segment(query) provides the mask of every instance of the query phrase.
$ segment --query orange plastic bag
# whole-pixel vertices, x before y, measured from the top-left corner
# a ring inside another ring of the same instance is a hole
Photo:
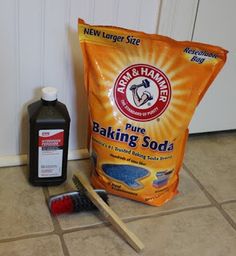
[[[111,26],[92,26],[79,19],[79,37],[83,53],[85,73],[85,84],[88,96],[90,116],[90,130],[92,151],[95,167],[91,175],[91,182],[97,188],[103,188],[113,194],[139,201],[152,205],[158,206],[169,200],[176,194],[179,180],[179,171],[182,164],[185,146],[188,133],[188,126],[195,109],[209,86],[225,63],[227,51],[219,47],[188,41],[180,42],[167,37],[139,32]]]

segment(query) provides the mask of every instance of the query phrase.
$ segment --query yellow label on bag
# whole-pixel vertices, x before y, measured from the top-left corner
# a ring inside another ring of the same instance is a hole
[[[88,96],[90,115],[90,130],[92,149],[92,155],[96,168],[92,171],[91,178],[92,184],[96,187],[105,189],[111,193],[153,205],[160,205],[173,197],[177,192],[178,176],[182,163],[185,145],[188,134],[188,126],[195,109],[209,86],[225,63],[227,51],[219,47],[193,42],[179,42],[164,36],[152,35],[141,32],[110,26],[92,26],[79,19],[79,37],[84,57],[85,77],[85,84]]]

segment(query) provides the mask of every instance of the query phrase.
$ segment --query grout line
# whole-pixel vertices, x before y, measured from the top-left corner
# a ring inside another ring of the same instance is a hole
[[[213,205],[209,204],[208,205],[196,206],[181,209],[171,210],[167,212],[161,212],[152,214],[129,217],[121,218],[123,222],[127,224],[128,223],[139,220],[151,218],[166,216],[179,213],[184,212],[201,209],[210,208],[214,207]],[[112,224],[107,221],[105,219],[104,221],[99,223],[93,224],[86,226],[74,228],[70,228],[62,231],[63,233],[64,234],[76,232],[86,230],[90,230],[98,228],[108,227]]]
[[[63,237],[63,230],[61,228],[57,217],[55,217],[51,216],[52,221],[54,228],[54,234],[57,234],[59,236],[62,247],[62,248],[64,255],[65,256],[69,256],[69,252]],[[44,187],[43,189],[44,197],[45,195],[45,199],[46,201],[49,197],[49,192],[48,187]]]
[[[65,230],[63,230],[63,235],[66,234],[72,233],[80,231],[91,230],[99,228],[102,228],[111,226],[111,224],[107,222],[100,222],[102,223],[92,224],[88,226],[77,227],[73,228],[69,228]]]
[[[197,179],[186,165],[187,164],[183,164],[183,166],[185,170],[191,177],[199,187],[208,199],[209,199],[213,206],[215,206],[223,216],[226,220],[231,226],[232,228],[236,230],[236,224],[230,216],[223,208],[220,203],[218,203],[216,199],[210,194],[201,182]]]
[[[160,212],[159,213],[155,213],[146,215],[142,215],[138,216],[124,218],[123,221],[127,223],[143,219],[149,218],[166,216],[179,213],[184,212],[195,210],[209,208],[213,207],[214,206],[210,204],[206,204],[208,205],[195,206],[179,209],[172,210]]]
[[[171,211],[167,212],[161,212],[156,214],[152,214],[140,216],[131,217],[127,218],[122,218],[122,220],[125,224],[134,222],[135,221],[142,220],[150,218],[157,218],[174,214],[178,214],[178,213],[201,209],[212,208],[215,206],[211,205],[206,205],[204,206],[200,206],[192,207],[181,209]],[[112,225],[108,222],[101,222],[103,223],[94,224],[89,226],[73,228],[67,229],[68,230],[63,230],[63,234],[65,234],[77,232],[85,230],[92,230],[98,228],[112,227]]]
[[[0,239],[0,244],[2,243],[13,242],[15,241],[29,239],[34,238],[38,238],[46,236],[55,234],[54,231],[47,231],[49,232],[42,231],[42,233],[33,234],[21,235],[15,237],[7,238]]]
[[[233,200],[227,200],[220,203],[220,205],[222,205],[232,203],[236,203],[236,199],[231,199]]]

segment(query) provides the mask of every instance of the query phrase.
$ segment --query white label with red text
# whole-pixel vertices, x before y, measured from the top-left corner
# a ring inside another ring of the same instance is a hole
[[[62,129],[55,129],[53,130],[39,130],[38,149],[38,176],[39,178],[43,178],[58,177],[62,175],[62,164],[63,158],[64,136],[64,130]]]

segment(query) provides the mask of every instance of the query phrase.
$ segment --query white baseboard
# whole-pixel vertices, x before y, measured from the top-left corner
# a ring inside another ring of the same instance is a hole
[[[28,163],[28,157],[25,153],[24,155],[18,155],[4,156],[0,156],[0,167],[15,166],[24,165]],[[69,151],[68,156],[68,160],[76,160],[85,159],[89,157],[89,154],[87,149],[80,149],[76,150],[73,150]]]

